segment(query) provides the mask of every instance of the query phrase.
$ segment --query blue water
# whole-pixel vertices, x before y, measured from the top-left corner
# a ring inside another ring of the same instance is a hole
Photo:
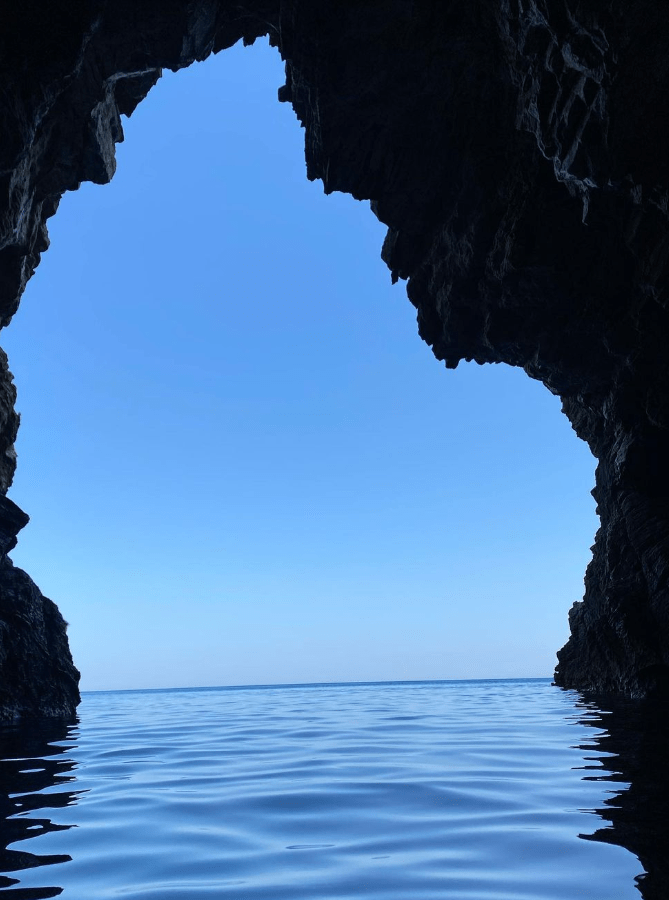
[[[83,697],[78,725],[3,729],[0,802],[6,806],[2,835],[8,848],[0,857],[0,893],[26,900],[61,895],[72,900],[123,898],[130,900],[262,900],[448,900],[640,900],[636,877],[645,870],[636,855],[623,847],[607,812],[630,787],[616,766],[616,751],[605,749],[607,713],[575,693],[562,691],[544,680],[329,685],[90,693]]]

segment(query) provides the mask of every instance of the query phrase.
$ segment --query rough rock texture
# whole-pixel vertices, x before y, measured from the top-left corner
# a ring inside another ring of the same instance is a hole
[[[279,98],[292,103],[305,129],[307,177],[322,179],[326,191],[342,190],[367,200],[389,229],[382,253],[395,278],[408,279],[408,296],[417,308],[420,334],[449,368],[463,359],[517,365],[561,397],[569,421],[599,459],[595,493],[601,519],[583,600],[570,611],[571,639],[558,656],[557,684],[632,695],[669,692],[669,428],[667,318],[669,87],[669,12],[656,0],[424,0],[245,0],[55,0],[8,5],[0,32],[0,322],[7,324],[47,242],[46,219],[56,211],[61,194],[84,180],[107,182],[114,172],[114,143],[122,139],[121,113],[130,114],[166,66],[175,70],[241,40],[268,34],[286,61],[286,81]],[[1,394],[4,458],[10,459],[16,420]]]
[[[0,350],[0,482],[2,489],[0,496],[0,723],[28,716],[71,717],[79,699],[78,685],[79,674],[73,664],[66,635],[66,624],[54,603],[43,596],[27,574],[13,565],[7,554],[17,543],[17,533],[28,523],[28,516],[4,494],[11,484],[16,462],[13,446],[19,422],[14,406],[16,394],[4,352]]]
[[[66,624],[55,604],[43,596],[28,575],[5,558],[0,564],[0,583],[2,587],[2,618],[0,622],[0,709],[4,720],[30,716],[70,717],[79,700],[78,685],[80,675],[73,665],[66,634]]]

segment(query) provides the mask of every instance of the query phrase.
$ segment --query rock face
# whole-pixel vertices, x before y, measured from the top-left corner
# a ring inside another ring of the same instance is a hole
[[[0,496],[0,723],[27,716],[71,717],[79,699],[78,685],[79,674],[73,664],[66,635],[66,624],[54,603],[43,596],[27,574],[13,565],[7,554],[17,543],[16,534],[28,523],[28,516],[4,494],[11,483],[15,467],[13,448],[19,422],[14,406],[16,394],[4,352],[0,350],[0,482],[4,491]]]
[[[382,255],[395,277],[408,280],[408,296],[417,309],[420,334],[449,368],[463,359],[517,365],[562,398],[565,415],[599,460],[595,493],[601,522],[586,579],[585,598],[570,611],[571,639],[558,655],[557,684],[633,696],[669,692],[669,358],[666,353],[669,184],[669,56],[669,14],[657,0],[432,0],[347,0],[334,4],[302,0],[53,0],[48,4],[27,0],[4,11],[0,40],[0,323],[7,325],[48,241],[45,222],[56,211],[61,194],[85,180],[106,183],[114,173],[114,143],[122,139],[121,114],[129,115],[166,68],[178,69],[231,45],[267,34],[286,60],[286,81],[279,98],[292,104],[305,129],[307,176],[323,180],[326,192],[338,190],[371,201],[374,212],[389,228]],[[0,475],[5,492],[13,470],[12,445],[17,425],[9,374],[4,370],[0,399]],[[20,516],[12,506],[3,512],[1,532],[10,535]],[[5,569],[0,616],[3,620],[14,575]],[[52,648],[66,659],[64,631],[52,632]],[[1,672],[8,685],[16,675],[7,662]],[[39,703],[26,687],[25,709]]]

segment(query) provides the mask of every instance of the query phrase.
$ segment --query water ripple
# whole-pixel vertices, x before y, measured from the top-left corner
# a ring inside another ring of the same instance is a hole
[[[641,871],[637,857],[617,846],[578,838],[603,824],[597,810],[622,788],[596,776],[608,761],[598,751],[602,720],[574,694],[560,691],[541,681],[517,681],[102,693],[85,695],[79,726],[40,736],[11,732],[0,774],[5,799],[4,846],[13,845],[0,857],[1,893],[26,900],[61,895],[72,900],[205,900],[349,900],[637,900],[634,877]]]

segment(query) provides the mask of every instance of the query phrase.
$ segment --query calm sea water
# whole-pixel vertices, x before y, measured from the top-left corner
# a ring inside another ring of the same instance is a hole
[[[603,708],[595,702],[537,680],[403,683],[93,693],[84,696],[78,724],[6,728],[2,733],[1,787],[0,894],[25,900],[61,895],[72,900],[119,898],[126,900],[349,900],[633,900],[669,896],[664,878],[666,807],[652,820],[652,807],[667,786],[646,784],[636,769],[666,764],[666,749],[643,732],[638,705]],[[640,807],[649,824],[645,838],[636,813]]]

